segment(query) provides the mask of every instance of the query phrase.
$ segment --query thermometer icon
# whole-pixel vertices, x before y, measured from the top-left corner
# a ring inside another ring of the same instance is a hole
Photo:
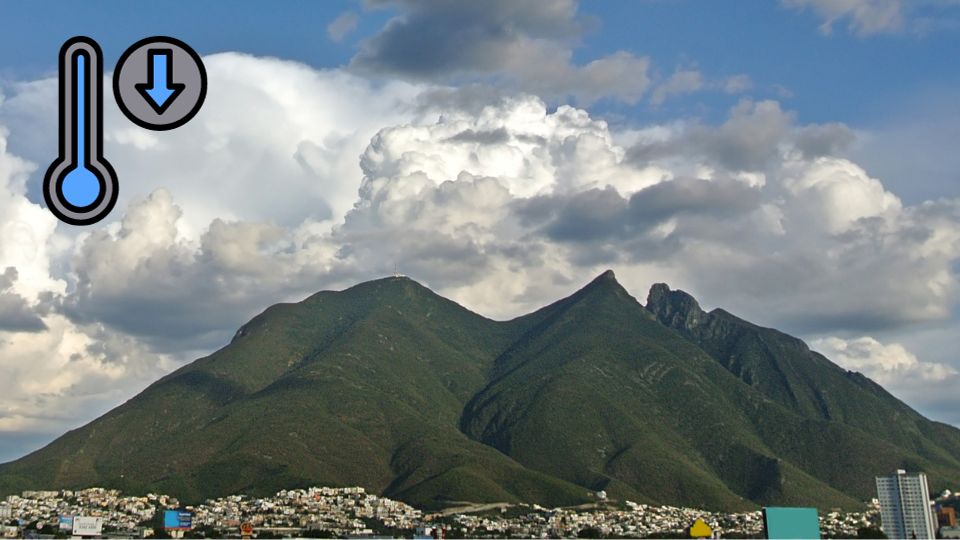
[[[79,36],[67,41],[60,50],[59,65],[60,88],[59,93],[59,157],[51,164],[44,177],[43,194],[49,210],[62,221],[75,225],[90,225],[98,222],[108,215],[116,203],[119,188],[116,174],[112,166],[102,156],[103,129],[102,124],[102,81],[103,73],[101,48],[90,38]]]

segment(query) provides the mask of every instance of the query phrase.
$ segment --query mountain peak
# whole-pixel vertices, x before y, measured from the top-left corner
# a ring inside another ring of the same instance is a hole
[[[608,269],[596,277],[580,290],[574,297],[582,297],[586,294],[593,295],[604,291],[616,293],[618,295],[629,296],[629,294],[617,280],[613,270]]]
[[[670,327],[691,329],[699,325],[705,315],[696,299],[691,295],[681,290],[671,290],[666,283],[657,283],[652,286],[648,295],[646,308],[665,324]]]
[[[593,280],[592,283],[618,283],[614,271],[611,269],[607,269]]]
[[[416,280],[405,275],[391,275],[359,283],[344,290],[348,291],[390,290],[411,292],[414,291],[430,291],[430,289]]]

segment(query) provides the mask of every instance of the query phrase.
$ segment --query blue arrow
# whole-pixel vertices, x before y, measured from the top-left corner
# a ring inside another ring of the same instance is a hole
[[[184,84],[172,82],[173,68],[173,51],[169,49],[148,49],[148,60],[147,83],[136,83],[135,87],[158,115],[162,115],[176,99],[185,88]]]

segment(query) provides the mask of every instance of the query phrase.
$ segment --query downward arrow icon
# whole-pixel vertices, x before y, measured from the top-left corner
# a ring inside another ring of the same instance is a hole
[[[158,115],[163,114],[182,92],[185,88],[184,84],[172,82],[173,68],[173,51],[169,49],[148,49],[148,74],[146,83],[139,83],[134,86]]]

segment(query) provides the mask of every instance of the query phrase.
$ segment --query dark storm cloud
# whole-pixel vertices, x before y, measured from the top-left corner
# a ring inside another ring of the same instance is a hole
[[[459,87],[428,89],[419,94],[416,98],[416,107],[419,112],[423,113],[453,111],[464,111],[478,116],[484,108],[502,105],[505,99],[505,95],[502,90],[491,85],[477,84],[471,84]]]
[[[609,238],[623,234],[629,225],[627,218],[628,202],[612,186],[604,189],[592,189],[556,200],[557,207],[553,218],[545,230],[548,236],[554,240],[578,242]]]
[[[760,195],[759,191],[739,181],[723,180],[708,181],[699,179],[681,178],[673,181],[660,183],[635,193],[630,200],[630,211],[634,220],[656,223],[681,213],[688,213],[718,217],[730,216],[753,210],[760,203]]]
[[[14,267],[7,267],[1,275],[0,273],[0,291],[5,291],[12,287],[13,283],[18,279],[18,270]]]
[[[828,123],[830,124],[812,125],[800,129],[794,139],[794,146],[802,152],[804,158],[811,159],[822,156],[838,155],[848,149],[857,138],[851,129],[842,123]]]
[[[714,162],[727,170],[742,171],[753,171],[763,169],[769,161],[777,156],[777,148],[789,130],[792,122],[792,115],[782,111],[776,102],[763,102],[755,104],[743,102],[733,113],[728,121],[718,128],[698,126],[688,134],[688,143]]]
[[[103,323],[114,329],[142,340],[163,353],[186,350],[205,349],[213,350],[225,344],[231,332],[256,312],[284,298],[283,293],[271,297],[246,294],[231,299],[216,283],[224,281],[223,276],[195,276],[188,280],[184,280],[177,291],[173,291],[157,283],[144,290],[114,295],[101,294],[93,287],[64,299],[59,310],[77,324]],[[192,300],[218,298],[222,299],[217,302]]]
[[[628,150],[628,159],[638,165],[673,157],[689,157],[702,159],[714,166],[727,171],[763,171],[772,163],[778,163],[781,159],[780,152],[783,145],[799,151],[804,159],[810,160],[824,156],[837,156],[849,149],[856,139],[854,132],[843,123],[813,124],[801,127],[794,125],[794,114],[781,109],[777,102],[769,101],[755,102],[745,99],[732,109],[729,119],[719,126],[693,124],[672,138],[665,140],[642,141]]]
[[[669,140],[645,141],[635,144],[627,150],[627,159],[628,161],[641,166],[663,159],[684,154],[685,150],[681,147],[680,149],[673,138]]]
[[[560,39],[574,39],[583,32],[584,25],[576,16],[576,2],[569,0],[541,2],[519,2],[512,0],[495,0],[484,2],[465,2],[457,0],[374,0],[372,6],[397,5],[403,13],[389,22],[380,33],[365,42],[352,62],[354,66],[372,71],[425,79],[476,71],[488,73],[501,69],[507,60],[507,56],[520,42],[529,38]]]
[[[9,293],[2,293],[0,296],[0,330],[20,332],[38,332],[46,330],[47,326],[35,312],[29,307],[24,299],[18,295]]]
[[[510,137],[505,128],[502,127],[495,130],[480,131],[471,129],[465,130],[449,138],[448,141],[457,142],[466,142],[477,143],[486,145],[503,143],[509,141]]]
[[[760,192],[741,182],[725,180],[710,181],[698,179],[681,178],[642,189],[626,199],[613,188],[592,189],[569,195],[556,195],[535,197],[518,203],[516,211],[521,222],[528,226],[540,226],[550,239],[565,242],[583,242],[614,239],[635,239],[656,225],[676,216],[722,218],[752,211],[760,202]]]
[[[15,267],[8,267],[0,276],[0,330],[18,332],[39,332],[47,329],[46,325],[35,311],[28,304],[24,298],[10,290],[18,278],[18,273]]]
[[[777,159],[779,145],[785,141],[790,133],[794,115],[782,110],[777,102],[771,101],[755,102],[745,99],[732,109],[729,119],[719,126],[692,125],[675,138],[667,141],[642,142],[629,150],[629,158],[637,164],[674,156],[687,156],[704,158],[714,165],[729,171],[761,171],[772,161]]]
[[[563,99],[572,97],[581,103],[590,103],[610,96],[629,103],[636,103],[649,87],[649,59],[622,50],[580,65],[573,63],[573,47],[578,46],[582,36],[596,25],[592,18],[579,15],[577,0],[554,0],[534,2],[507,0],[493,0],[485,2],[467,2],[452,0],[380,0],[370,3],[374,8],[385,6],[397,7],[400,13],[388,22],[379,33],[363,42],[350,64],[351,68],[362,72],[414,80],[448,82],[460,85],[479,82],[493,83],[550,98]]]

